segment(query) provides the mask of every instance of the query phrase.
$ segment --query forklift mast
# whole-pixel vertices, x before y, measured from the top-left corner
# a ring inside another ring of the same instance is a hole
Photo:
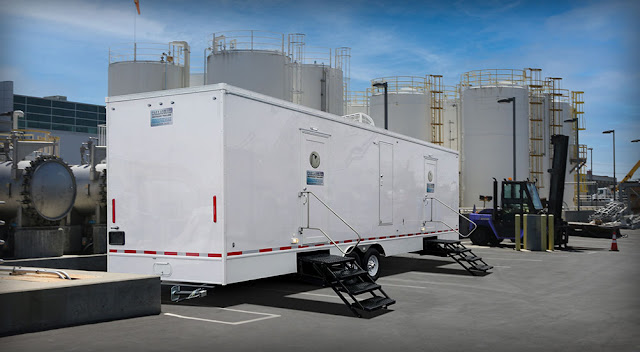
[[[550,188],[548,200],[548,213],[554,216],[556,222],[562,219],[562,204],[564,195],[566,166],[569,140],[569,137],[565,135],[553,135],[551,138],[551,142],[554,147],[554,153],[552,163],[552,168],[548,170],[551,174],[550,183]]]

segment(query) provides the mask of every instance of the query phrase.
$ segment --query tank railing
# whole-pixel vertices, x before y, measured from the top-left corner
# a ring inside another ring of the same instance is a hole
[[[411,93],[413,94],[417,93],[426,94],[429,92],[427,79],[425,77],[413,76],[395,76],[391,77],[382,77],[371,80],[371,83],[383,82],[387,82],[387,92],[404,93]],[[377,94],[384,93],[384,87],[372,87],[372,94]]]
[[[369,99],[370,93],[368,89],[366,90],[368,91],[353,91],[349,92],[347,96],[348,96],[347,101],[350,106],[369,106]]]
[[[513,86],[518,87],[527,85],[527,79],[526,70],[520,69],[487,69],[483,70],[478,70],[462,73],[460,82],[463,87],[503,86]]]
[[[299,227],[299,233],[302,234],[303,230],[307,229],[312,230],[317,230],[321,232],[331,243],[334,246],[341,252],[345,255],[350,254],[359,244],[362,240],[361,235],[349,224],[330,207],[311,191],[306,190],[306,187],[303,191],[298,194],[298,198],[304,198],[303,205],[306,205],[307,215],[307,222],[306,227]],[[311,195],[323,205],[327,209],[332,213],[350,229],[355,233],[358,239],[354,245],[345,251],[323,230],[320,228],[314,227],[310,227],[310,199],[309,195]]]
[[[332,49],[330,48],[324,47],[306,46],[304,58],[302,61],[303,64],[307,64],[324,65],[329,67],[333,67],[332,54]]]
[[[117,44],[109,48],[109,63],[142,61],[147,62],[158,62],[183,66],[185,63],[185,47],[169,43],[125,43],[123,44]]]
[[[222,52],[233,51],[270,51],[285,54],[285,45],[284,34],[266,31],[244,30],[238,31],[230,31],[214,33],[210,42],[209,40],[209,45],[214,54]]]
[[[14,267],[12,268],[0,268],[0,271],[4,272],[8,272],[12,275],[22,275],[30,273],[41,274],[53,274],[58,276],[59,278],[67,280],[73,280],[66,272],[61,270],[40,269],[30,268]]]
[[[431,217],[432,220],[428,222],[439,222],[444,224],[452,230],[456,232],[462,237],[468,237],[477,229],[478,225],[473,221],[464,215],[459,211],[454,209],[439,199],[435,197],[431,197],[425,196],[423,201],[430,200],[434,200],[445,206],[447,208],[458,215],[462,217],[474,225],[474,228],[466,235],[464,235],[454,228],[443,221],[439,220],[433,220],[433,213]],[[431,211],[433,211],[433,207],[431,207]]]

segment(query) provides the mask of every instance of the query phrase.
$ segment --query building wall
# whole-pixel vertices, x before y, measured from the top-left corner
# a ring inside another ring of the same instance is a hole
[[[18,128],[47,130],[71,132],[85,133],[97,135],[97,125],[106,123],[106,112],[104,106],[66,101],[54,100],[21,95],[13,95],[13,109],[25,111],[24,117],[19,119],[18,124]]]

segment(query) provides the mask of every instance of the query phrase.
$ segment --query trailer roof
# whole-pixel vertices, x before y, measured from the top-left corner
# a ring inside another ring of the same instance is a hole
[[[235,95],[291,110],[297,111],[321,118],[335,121],[344,124],[372,131],[410,142],[428,146],[438,150],[444,151],[452,154],[459,155],[458,151],[440,146],[421,140],[377,127],[372,126],[350,121],[339,116],[290,102],[247,90],[224,83],[217,83],[203,86],[173,89],[107,97],[105,99],[107,106],[113,103],[128,101],[181,95],[213,91],[223,91],[227,94]],[[107,116],[110,110],[107,107]]]

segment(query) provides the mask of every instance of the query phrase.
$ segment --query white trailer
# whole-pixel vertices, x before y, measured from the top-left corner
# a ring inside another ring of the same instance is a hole
[[[160,275],[162,280],[222,285],[297,272],[299,255],[321,251],[342,255],[357,246],[353,253],[365,257],[364,263],[372,277],[378,273],[377,253],[387,256],[422,250],[424,238],[458,239],[458,207],[458,152],[337,116],[224,84],[145,93],[107,98],[108,180],[108,211],[109,216],[108,271]]]

